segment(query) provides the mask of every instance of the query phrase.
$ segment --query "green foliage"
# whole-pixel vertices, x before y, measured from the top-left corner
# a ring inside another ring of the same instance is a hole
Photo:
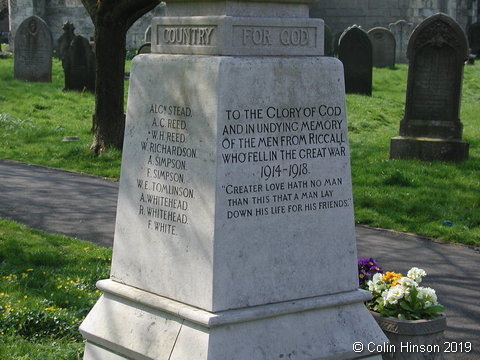
[[[36,359],[38,349],[42,349],[41,353],[49,353],[38,357],[38,359],[77,359],[83,348],[83,340],[78,330],[79,325],[101,294],[95,287],[96,280],[108,277],[112,249],[101,248],[85,242],[58,235],[53,235],[30,229],[10,221],[0,220],[0,336],[5,345],[0,346],[0,359],[24,358],[19,353],[29,354],[23,347],[30,349],[23,341],[28,341],[35,345],[35,349],[28,359]],[[56,357],[59,345],[69,356]]]

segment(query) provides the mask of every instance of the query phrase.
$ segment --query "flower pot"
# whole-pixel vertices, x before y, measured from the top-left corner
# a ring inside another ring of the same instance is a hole
[[[415,360],[425,359],[432,360],[439,360],[444,359],[443,355],[444,341],[444,331],[446,328],[446,316],[443,314],[431,320],[401,320],[391,317],[383,317],[378,313],[371,311],[373,316],[389,340],[390,344],[384,346],[385,350],[382,355],[384,360],[404,360],[402,359]]]

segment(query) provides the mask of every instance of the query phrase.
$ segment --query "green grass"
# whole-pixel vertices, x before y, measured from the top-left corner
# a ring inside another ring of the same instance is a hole
[[[14,222],[0,220],[0,359],[26,359],[30,360],[51,359],[81,359],[84,345],[78,327],[101,293],[95,287],[95,281],[108,277],[111,258],[111,249],[101,248],[85,242],[58,235],[48,234],[27,228]]]
[[[480,245],[480,129],[478,125],[478,107],[480,95],[480,67],[465,66],[461,117],[464,127],[463,139],[470,143],[470,159],[462,163],[424,162],[412,160],[389,160],[389,146],[391,138],[398,135],[399,122],[403,117],[407,71],[407,65],[400,65],[395,70],[387,69],[375,69],[373,97],[350,95],[347,98],[351,151],[353,186],[356,222],[378,227],[389,228],[462,243]]]
[[[62,91],[64,84],[63,71],[59,60],[54,58],[52,83],[38,83],[26,82],[13,79],[13,59],[0,59],[0,81],[2,85],[0,91],[0,157],[15,160],[57,168],[61,168],[113,178],[118,178],[121,158],[121,152],[110,148],[99,157],[95,157],[89,149],[92,142],[91,126],[95,100],[94,95],[88,92]],[[80,137],[80,141],[66,142],[61,140],[68,136]]]
[[[407,65],[400,65],[393,69],[374,69],[373,96],[347,95],[347,106],[350,136],[355,217],[358,223],[404,231],[451,241],[480,245],[480,175],[480,128],[478,124],[478,105],[480,101],[480,66],[466,66],[465,71],[461,113],[461,117],[464,127],[464,140],[470,143],[470,159],[462,163],[422,162],[411,160],[389,160],[390,139],[399,133],[399,121],[403,118],[407,71]],[[111,148],[99,157],[93,156],[89,149],[92,139],[90,132],[94,98],[91,93],[63,92],[63,74],[59,60],[54,60],[54,78],[51,84],[27,83],[13,79],[13,59],[0,59],[0,157],[114,178],[119,178],[121,152]],[[80,136],[80,142],[61,142],[64,136]]]

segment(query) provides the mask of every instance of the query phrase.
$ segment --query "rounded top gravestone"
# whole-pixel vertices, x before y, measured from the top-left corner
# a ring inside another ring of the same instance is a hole
[[[415,28],[410,38],[407,53],[409,63],[405,115],[400,124],[399,136],[391,139],[390,158],[417,158],[424,161],[462,161],[468,158],[469,144],[461,140],[462,136],[462,125],[459,118],[464,63],[468,56],[468,42],[465,34],[458,24],[451,18],[444,14],[440,13],[427,18]]]
[[[408,78],[405,117],[401,131],[401,135],[408,136],[422,136],[434,138],[457,139],[461,138],[462,129],[459,117],[461,92],[464,63],[468,56],[468,43],[464,32],[456,22],[445,14],[439,13],[428,18],[416,27],[412,34],[408,45],[407,54],[410,63]]]
[[[45,21],[37,16],[31,16],[22,22],[18,28],[15,37],[14,72],[14,78],[27,81],[51,82],[53,45],[52,36]]]
[[[395,38],[392,32],[386,28],[380,27],[376,27],[369,30],[368,34],[372,43],[373,59],[373,66],[378,67],[393,67],[395,64],[395,51],[396,43]]]
[[[342,62],[344,66],[345,80],[346,93],[355,93],[371,95],[372,91],[372,45],[368,34],[360,27],[355,25],[346,29],[340,37],[339,42],[338,57]]]

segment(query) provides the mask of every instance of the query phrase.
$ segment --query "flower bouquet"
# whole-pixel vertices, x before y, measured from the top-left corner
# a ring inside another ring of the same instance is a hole
[[[427,274],[424,270],[416,267],[411,268],[405,277],[401,273],[389,272],[383,272],[374,259],[361,258],[358,262],[360,287],[370,291],[374,297],[365,304],[369,310],[377,312],[383,316],[388,317],[394,317],[403,320],[433,319],[443,313],[444,307],[438,302],[435,290],[429,287],[423,287],[419,285]]]

